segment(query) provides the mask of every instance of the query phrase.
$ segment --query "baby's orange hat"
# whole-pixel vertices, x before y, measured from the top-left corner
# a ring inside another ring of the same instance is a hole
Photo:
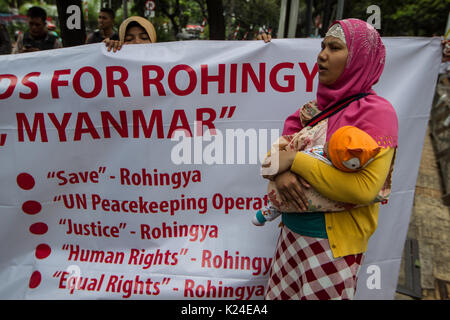
[[[380,152],[381,148],[371,136],[365,132],[353,126],[343,126],[333,133],[328,144],[328,156],[334,166],[343,171],[350,172],[356,171],[362,168],[370,162]]]

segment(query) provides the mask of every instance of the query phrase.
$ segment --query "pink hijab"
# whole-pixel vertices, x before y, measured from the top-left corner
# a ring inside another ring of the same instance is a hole
[[[326,86],[319,83],[317,93],[317,103],[320,110],[325,110],[344,98],[360,93],[371,93],[371,94],[352,103],[343,110],[332,116],[328,119],[327,140],[340,127],[348,125],[355,126],[371,135],[381,147],[397,147],[398,135],[398,122],[395,110],[389,102],[375,93],[372,86],[378,82],[385,65],[385,48],[378,33],[370,24],[358,19],[346,19],[332,23],[339,23],[343,28],[349,53],[344,71],[334,84]],[[283,134],[291,134],[300,130],[302,125],[299,120],[299,110],[286,120]]]

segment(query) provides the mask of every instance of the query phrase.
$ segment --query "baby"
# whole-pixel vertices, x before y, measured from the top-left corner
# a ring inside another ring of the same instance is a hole
[[[328,142],[323,145],[308,146],[308,142],[312,141],[305,136],[310,135],[313,130],[306,128],[294,135],[288,136],[282,136],[274,145],[277,150],[297,150],[319,159],[345,172],[354,172],[363,168],[372,161],[381,149],[372,137],[365,132],[353,126],[343,126],[333,133]],[[262,209],[257,212],[252,221],[255,225],[259,226],[264,225],[264,222],[273,220],[283,212],[299,212],[298,209],[294,208],[283,203],[273,182],[269,182],[268,194],[271,205]],[[308,209],[303,212],[310,212],[327,211],[329,212],[345,210],[348,204],[340,203],[321,196],[318,192],[311,188],[304,191],[309,203]],[[275,152],[267,156],[263,164],[262,172],[264,175],[264,167],[268,167]],[[323,137],[324,128],[317,128],[313,136],[322,135]]]

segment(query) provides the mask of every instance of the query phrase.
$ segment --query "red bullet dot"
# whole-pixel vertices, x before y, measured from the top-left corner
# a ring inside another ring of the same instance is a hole
[[[36,214],[40,212],[42,208],[41,204],[38,202],[33,200],[29,200],[29,201],[24,202],[22,206],[22,210],[26,213],[32,215]]]
[[[42,279],[41,273],[38,271],[34,271],[30,278],[29,283],[29,288],[32,289],[33,289],[39,286]]]
[[[17,176],[17,183],[19,187],[25,190],[29,190],[33,188],[35,184],[35,180],[34,179],[30,174],[26,173],[22,173]]]
[[[51,253],[51,248],[46,244],[41,244],[36,247],[35,255],[37,259],[44,259],[48,257]]]
[[[34,234],[39,235],[45,234],[48,230],[48,228],[47,224],[40,222],[36,223],[34,223],[34,224],[30,226],[29,231]]]

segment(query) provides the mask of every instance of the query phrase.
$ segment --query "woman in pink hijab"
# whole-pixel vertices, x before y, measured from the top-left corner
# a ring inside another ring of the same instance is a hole
[[[377,227],[379,204],[376,198],[382,188],[390,191],[390,186],[398,134],[398,123],[395,110],[387,100],[377,95],[372,86],[378,82],[385,64],[385,48],[377,31],[370,25],[358,19],[346,19],[334,23],[329,29],[322,43],[322,49],[317,58],[319,69],[319,83],[316,100],[309,102],[285,120],[283,135],[294,134],[304,127],[303,117],[306,113],[327,122],[326,141],[341,126],[354,126],[370,134],[383,149],[371,163],[358,172],[342,172],[302,152],[280,151],[280,164],[287,164],[287,170],[276,175],[274,179],[283,201],[302,209],[306,208],[308,203],[303,193],[304,188],[313,188],[330,199],[348,203],[348,210],[336,212],[296,213],[283,213],[281,230],[266,292],[265,299],[353,299],[356,291],[357,274],[362,263],[369,239]]]

